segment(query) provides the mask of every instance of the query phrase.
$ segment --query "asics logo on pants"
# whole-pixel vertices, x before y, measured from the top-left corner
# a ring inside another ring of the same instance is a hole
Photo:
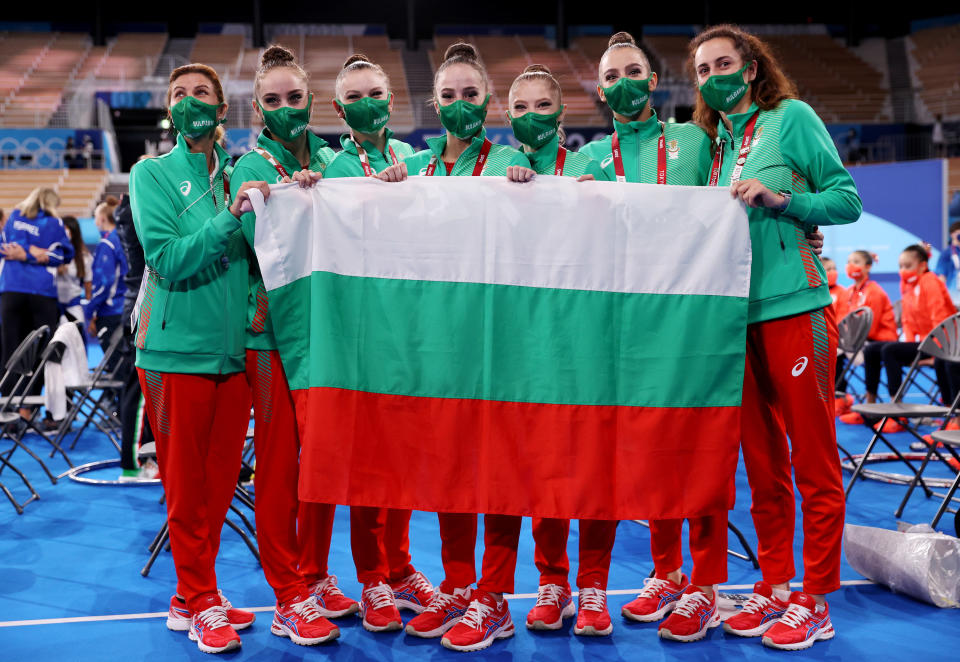
[[[806,368],[808,364],[808,357],[804,356],[798,358],[793,367],[791,373],[794,377],[798,377],[803,373]]]

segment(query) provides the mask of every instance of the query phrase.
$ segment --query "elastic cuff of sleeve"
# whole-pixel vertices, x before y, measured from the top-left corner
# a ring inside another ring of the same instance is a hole
[[[230,211],[228,207],[216,215],[211,222],[214,228],[224,236],[228,236],[241,227],[241,223]]]

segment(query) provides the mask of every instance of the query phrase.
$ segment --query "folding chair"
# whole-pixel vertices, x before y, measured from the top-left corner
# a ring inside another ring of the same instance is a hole
[[[11,395],[0,398],[0,420],[5,426],[0,437],[10,439],[14,446],[0,454],[0,472],[7,466],[14,467],[9,461],[15,449],[20,448],[38,462],[53,484],[57,479],[50,471],[46,465],[22,440],[28,430],[32,430],[49,442],[50,438],[42,428],[37,425],[37,413],[45,401],[42,395],[28,394],[42,377],[44,366],[56,349],[48,345],[41,353],[40,348],[49,335],[50,331],[48,326],[42,326],[29,334],[21,343],[7,362],[5,373],[0,383],[13,383],[10,391]],[[33,409],[30,418],[22,418],[18,412],[22,409]],[[54,443],[54,452],[60,448]]]
[[[862,473],[864,466],[870,459],[871,452],[878,441],[882,441],[898,459],[904,463],[914,475],[908,495],[916,484],[920,485],[929,498],[933,493],[913,464],[885,437],[882,431],[884,423],[891,418],[906,419],[910,421],[926,418],[943,418],[945,423],[955,412],[960,396],[948,407],[932,404],[903,403],[903,398],[916,378],[920,370],[919,364],[928,356],[950,361],[960,361],[960,313],[948,318],[935,327],[923,340],[903,382],[890,403],[855,404],[851,409],[863,416],[865,425],[874,433],[859,461],[855,463],[854,469],[845,491],[845,498],[848,498],[853,486]],[[914,426],[908,425],[904,428],[920,442],[925,442]],[[870,426],[879,419],[875,430]],[[902,511],[903,503],[897,512]]]
[[[72,431],[72,424],[83,414],[83,421],[73,438],[68,449],[73,450],[81,436],[91,424],[105,434],[119,453],[121,444],[118,438],[120,431],[120,423],[114,411],[107,405],[111,396],[111,389],[120,389],[123,382],[115,377],[118,371],[125,369],[130,358],[123,355],[110,372],[106,367],[119,349],[123,339],[123,327],[118,327],[113,333],[103,357],[91,373],[87,383],[80,386],[75,385],[67,387],[68,402],[68,413],[54,437],[57,446],[65,445],[65,436]],[[74,464],[60,448],[70,468],[74,468]]]
[[[854,375],[854,360],[861,351],[866,343],[873,319],[873,310],[866,305],[849,312],[838,324],[838,347],[846,359],[844,367],[836,376],[835,385],[837,398],[846,395],[838,389],[840,384],[849,383],[850,378]]]

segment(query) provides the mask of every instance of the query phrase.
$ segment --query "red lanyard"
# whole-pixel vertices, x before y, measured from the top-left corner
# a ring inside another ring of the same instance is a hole
[[[730,184],[737,182],[741,175],[746,159],[752,148],[752,139],[755,127],[760,111],[758,110],[753,115],[746,124],[739,154],[737,161],[731,176]],[[723,142],[721,142],[714,159],[709,182],[709,186],[717,186],[718,184],[723,158]]]
[[[360,162],[364,172],[365,177],[373,177],[376,173],[374,172],[369,164],[369,160],[366,151],[362,148],[360,144],[354,141]],[[399,162],[391,146],[388,145],[388,149],[394,166]]]
[[[491,141],[485,138],[473,170],[472,176],[480,176],[482,172],[492,145]],[[433,176],[437,165],[437,157],[434,153],[426,169],[425,176]]]
[[[282,165],[266,150],[257,146],[254,150],[255,151],[271,164],[282,177],[289,177],[288,173]]]
[[[556,159],[555,164],[555,176],[562,176],[563,174],[566,152],[566,151],[562,146],[558,146],[558,150]]]
[[[661,131],[658,142],[657,184],[666,185],[666,159],[665,140],[663,124],[659,123]],[[612,152],[617,182],[627,182],[623,163],[618,133],[615,130],[612,137]]]

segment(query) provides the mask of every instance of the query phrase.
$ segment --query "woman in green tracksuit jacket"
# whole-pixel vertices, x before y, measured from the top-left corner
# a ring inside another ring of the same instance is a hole
[[[427,578],[412,566],[409,550],[409,527],[412,510],[351,506],[351,547],[357,571],[357,579],[364,586],[361,598],[363,628],[375,632],[402,629],[403,622],[399,613],[400,607],[420,614],[432,597],[434,588]],[[383,69],[363,55],[355,53],[347,59],[336,79],[334,109],[351,130],[341,137],[342,149],[325,172],[325,179],[348,177],[373,177],[388,181],[399,182],[406,178],[406,166],[403,161],[415,152],[409,144],[392,138],[392,132],[387,126],[393,105],[390,81]]]
[[[253,253],[256,216],[252,211],[241,216],[243,234],[251,250],[247,315],[245,320],[246,376],[253,396],[257,502],[256,519],[261,561],[267,581],[275,591],[276,603],[272,631],[301,645],[315,645],[339,637],[339,629],[327,619],[357,612],[358,604],[341,593],[335,577],[326,571],[335,511],[334,505],[299,502],[298,493],[300,443],[293,399],[280,360],[259,263]],[[247,181],[262,180],[279,183],[296,179],[303,185],[313,185],[334,157],[333,149],[308,130],[313,97],[309,92],[308,77],[287,48],[273,45],[264,52],[255,78],[253,108],[265,125],[255,148],[239,159],[231,176],[232,190],[239,190]]]
[[[475,46],[458,42],[447,49],[434,78],[434,105],[447,132],[443,137],[427,139],[429,149],[414,154],[405,161],[410,175],[439,176],[505,176],[510,166],[529,167],[529,160],[513,147],[492,144],[486,136],[484,126],[490,94],[489,78]],[[407,624],[406,633],[422,637],[441,637],[445,647],[461,650],[473,650],[487,646],[496,638],[510,636],[514,631],[506,601],[492,593],[510,589],[484,587],[482,583],[471,595],[471,586],[476,580],[475,552],[478,515],[471,513],[439,513],[439,520],[445,578],[424,611]],[[512,520],[501,516],[485,516],[485,547],[504,536],[504,547],[515,549],[519,528],[508,522],[502,536],[495,532],[494,522]],[[507,581],[512,588],[512,574]]]
[[[476,49],[472,45],[460,43],[450,46],[445,53],[444,58],[435,75],[434,88],[434,105],[446,130],[445,135],[427,139],[428,149],[420,151],[405,160],[409,175],[442,176],[505,176],[507,167],[514,165],[527,167],[530,163],[518,150],[505,145],[493,144],[486,136],[484,123],[491,94],[489,80]]]
[[[217,652],[241,645],[234,628],[248,627],[254,614],[231,608],[218,592],[214,565],[224,519],[234,493],[249,416],[250,397],[244,374],[244,327],[248,282],[247,248],[240,232],[239,210],[250,188],[257,188],[269,197],[269,189],[264,181],[251,181],[236,189],[232,204],[223,171],[230,157],[215,141],[215,131],[228,110],[215,70],[195,63],[172,71],[167,96],[170,116],[179,133],[175,149],[163,156],[142,161],[132,168],[130,182],[133,221],[144,250],[147,272],[138,308],[137,365],[156,442],[157,456],[165,491],[171,544],[178,580],[177,594],[172,597],[167,624],[173,630],[190,630],[190,638],[205,652]]]
[[[752,246],[752,263],[742,415],[742,451],[752,492],[752,513],[759,541],[758,554],[764,582],[758,582],[748,608],[724,623],[727,631],[745,636],[763,636],[764,645],[795,650],[835,636],[824,594],[838,589],[844,512],[844,496],[835,436],[833,391],[837,332],[824,268],[805,243],[804,234],[813,224],[846,224],[858,219],[863,208],[854,184],[821,120],[809,105],[797,99],[796,87],[787,79],[765,43],[735,26],[723,25],[706,30],[691,41],[690,56],[699,86],[694,117],[704,125],[717,127],[720,139],[709,183],[726,187],[747,205]],[[787,593],[794,574],[793,554],[794,504],[793,475],[802,497],[804,577],[803,592]]]

